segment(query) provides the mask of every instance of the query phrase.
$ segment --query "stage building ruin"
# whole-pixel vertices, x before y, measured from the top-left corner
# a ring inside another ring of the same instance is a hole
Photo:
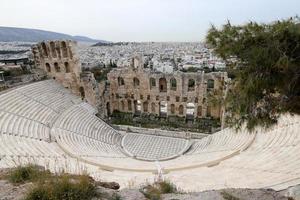
[[[64,87],[69,89],[75,94],[79,95],[89,103],[97,107],[101,117],[107,117],[114,111],[130,113],[137,115],[144,113],[150,113],[162,117],[176,116],[180,117],[184,117],[188,120],[192,120],[198,118],[213,118],[222,120],[225,112],[222,102],[226,94],[228,79],[226,72],[213,72],[209,73],[201,72],[197,72],[187,73],[179,71],[169,74],[155,72],[149,68],[145,68],[141,56],[134,56],[130,66],[126,67],[112,69],[107,76],[107,82],[102,82],[98,83],[91,72],[82,70],[78,55],[76,49],[76,42],[66,40],[61,41],[50,41],[38,43],[32,49],[36,66],[47,72],[48,76],[61,83]],[[212,97],[218,97],[218,101],[211,101]]]

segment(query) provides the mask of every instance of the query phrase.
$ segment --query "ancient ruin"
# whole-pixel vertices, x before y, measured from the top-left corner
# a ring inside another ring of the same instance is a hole
[[[108,74],[108,78],[110,85],[110,89],[109,110],[117,110],[123,112],[130,112],[135,114],[146,113],[152,113],[163,117],[174,116],[185,117],[189,119],[208,117],[219,119],[221,119],[224,113],[224,109],[221,104],[221,102],[211,102],[212,97],[224,98],[227,87],[227,83],[229,80],[226,72],[210,72],[212,73],[198,72],[186,73],[178,71],[172,74],[160,73],[144,67],[141,57],[133,57],[131,66],[127,68],[118,68],[114,69]]]
[[[226,72],[210,72],[212,73],[198,72],[186,73],[178,71],[172,74],[156,72],[148,68],[145,68],[141,56],[133,56],[130,66],[122,68],[116,68],[107,74],[108,83],[98,83],[91,72],[82,70],[76,50],[76,43],[72,41],[49,41],[47,42],[42,42],[33,47],[34,60],[37,66],[47,72],[48,76],[54,79],[70,90],[75,94],[79,95],[89,103],[97,107],[101,117],[109,116],[113,111],[117,111],[131,113],[138,115],[142,113],[150,113],[162,117],[177,116],[184,117],[188,120],[193,120],[197,118],[212,118],[222,120],[225,112],[222,102],[225,96],[229,79]]]

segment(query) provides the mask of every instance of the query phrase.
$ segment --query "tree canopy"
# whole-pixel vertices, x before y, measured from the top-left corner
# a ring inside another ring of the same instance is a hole
[[[296,114],[300,114],[300,23],[299,16],[287,19],[278,21],[268,24],[261,24],[254,22],[250,22],[244,25],[233,25],[229,22],[219,29],[214,26],[211,27],[206,37],[206,42],[214,51],[218,55],[226,60],[228,69],[232,75],[233,79],[226,100],[226,105],[229,112],[228,122],[239,126],[246,121],[248,129],[252,129],[257,125],[267,127],[276,122],[280,114],[287,112]]]

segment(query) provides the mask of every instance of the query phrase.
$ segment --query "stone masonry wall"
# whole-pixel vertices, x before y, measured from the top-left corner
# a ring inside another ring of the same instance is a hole
[[[136,65],[126,68],[118,68],[113,70],[108,74],[108,78],[110,85],[110,110],[116,110],[124,112],[130,112],[138,114],[142,112],[151,113],[163,116],[177,116],[194,118],[198,117],[200,118],[205,117],[222,118],[224,110],[221,105],[221,103],[217,104],[209,101],[208,94],[211,93],[213,97],[217,92],[223,99],[227,86],[228,77],[226,72],[216,72],[206,73],[202,72],[190,73],[185,73],[177,71],[172,74],[157,73],[142,67],[134,67],[140,65],[134,64]]]

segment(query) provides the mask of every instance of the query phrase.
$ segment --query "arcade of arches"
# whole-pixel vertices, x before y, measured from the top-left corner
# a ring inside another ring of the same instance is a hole
[[[224,111],[221,105],[214,105],[210,103],[207,96],[210,92],[211,94],[216,90],[222,90],[221,94],[224,94],[227,87],[226,81],[228,80],[227,73],[223,72],[199,73],[200,72],[192,73],[175,72],[174,74],[166,74],[153,72],[148,69],[131,67],[126,68],[121,68],[113,69],[108,75],[110,96],[117,96],[117,98],[109,99],[112,112],[113,111],[117,111],[121,112],[138,114],[143,113],[148,113],[163,117],[175,116],[182,117],[187,117],[191,119],[211,117],[220,120]]]

